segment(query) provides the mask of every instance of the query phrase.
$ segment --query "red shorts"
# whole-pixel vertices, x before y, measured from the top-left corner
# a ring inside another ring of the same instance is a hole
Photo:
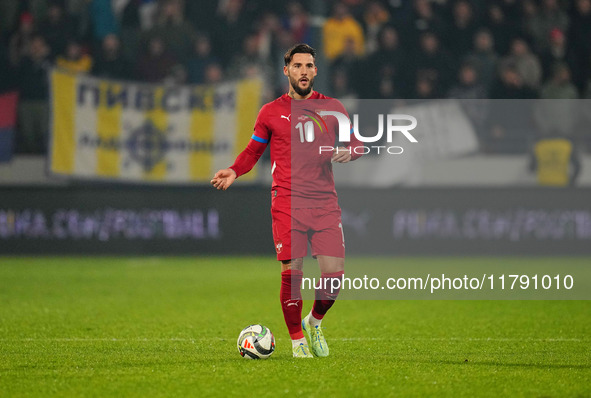
[[[324,208],[281,209],[271,208],[274,241],[278,261],[287,260],[305,257],[308,252],[308,243],[310,241],[312,256],[323,255],[344,258],[345,254],[345,245],[341,217],[341,209],[337,207],[328,209]]]

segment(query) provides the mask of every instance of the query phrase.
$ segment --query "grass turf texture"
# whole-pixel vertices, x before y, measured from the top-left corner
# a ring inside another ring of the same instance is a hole
[[[272,258],[0,258],[0,396],[99,396],[260,396],[450,396],[482,396],[585,397],[591,395],[591,301],[339,301],[324,321],[332,355],[326,359],[296,360],[291,357],[291,346],[283,321],[278,298],[280,279],[278,266]],[[268,361],[254,361],[241,358],[236,349],[236,339],[241,329],[251,323],[262,323],[274,331],[278,349]],[[474,262],[480,259],[441,259],[399,258],[410,267],[427,262]],[[502,262],[540,261],[544,259],[506,258]],[[553,259],[558,262],[584,262],[590,259]],[[307,301],[304,313],[311,307]]]

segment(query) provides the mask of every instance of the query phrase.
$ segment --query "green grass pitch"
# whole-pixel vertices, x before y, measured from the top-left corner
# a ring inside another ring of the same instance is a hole
[[[294,361],[278,298],[280,276],[277,263],[270,257],[101,258],[0,258],[0,397],[67,397],[304,396],[308,397],[391,396],[591,397],[591,301],[338,301],[324,321],[325,333],[331,348],[331,357]],[[274,332],[278,349],[269,360],[254,361],[241,358],[236,349],[236,339],[243,326],[261,322]],[[399,258],[410,266],[438,259],[418,258]],[[529,259],[511,258],[503,260],[518,262]],[[308,312],[311,303],[306,301],[304,311]],[[562,262],[583,260],[555,259]]]

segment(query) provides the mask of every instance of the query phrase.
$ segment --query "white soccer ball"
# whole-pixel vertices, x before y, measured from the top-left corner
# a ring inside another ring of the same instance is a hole
[[[239,335],[237,342],[237,345],[240,355],[245,358],[254,359],[265,359],[271,356],[275,348],[275,340],[271,331],[263,325],[255,324],[256,325],[251,325],[243,329]]]

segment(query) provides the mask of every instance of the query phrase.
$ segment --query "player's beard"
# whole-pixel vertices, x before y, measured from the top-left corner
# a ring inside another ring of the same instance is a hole
[[[306,97],[312,91],[314,82],[314,78],[308,78],[308,87],[305,89],[300,88],[299,85],[299,80],[296,80],[296,79],[289,76],[289,81],[291,86],[295,92],[299,95],[303,97]]]

